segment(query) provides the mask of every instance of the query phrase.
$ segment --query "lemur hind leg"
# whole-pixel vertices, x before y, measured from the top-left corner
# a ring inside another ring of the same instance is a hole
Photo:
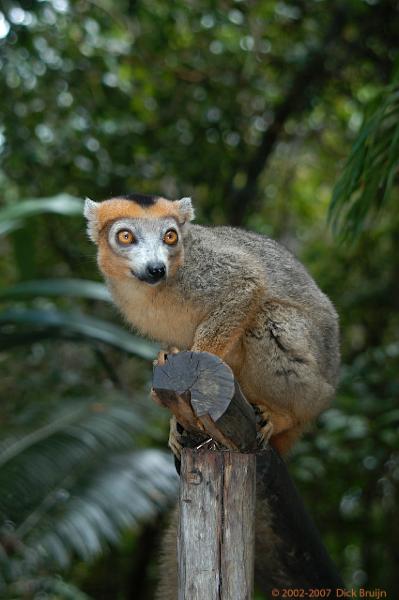
[[[264,405],[258,404],[254,406],[257,417],[257,424],[258,432],[257,434],[258,444],[263,447],[270,443],[278,451],[283,454],[287,452],[301,434],[302,428],[295,424],[291,415],[277,414]]]
[[[175,457],[180,461],[181,452],[182,448],[181,437],[179,429],[179,425],[175,417],[173,415],[170,420],[170,430],[169,434],[168,445]]]
[[[273,433],[274,427],[270,417],[270,412],[266,410],[264,406],[258,405],[254,405],[253,407],[255,411],[257,420],[257,438],[258,444],[262,447],[266,445],[269,441]]]
[[[302,434],[303,432],[303,428],[298,426],[286,431],[280,433],[274,436],[270,439],[270,443],[273,447],[273,448],[279,452],[279,454],[284,455],[288,453]]]
[[[259,434],[263,441],[270,439],[271,444],[281,450],[286,451],[300,435],[308,423],[315,419],[320,412],[327,407],[334,393],[333,382],[320,355],[320,351],[317,327],[295,307],[273,304],[265,304],[264,310],[246,331],[244,340],[245,352],[243,364],[238,378],[244,394],[249,402],[256,406],[260,415]]]

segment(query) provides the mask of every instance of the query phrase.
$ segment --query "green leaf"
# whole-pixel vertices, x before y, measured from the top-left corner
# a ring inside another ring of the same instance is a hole
[[[102,342],[145,359],[153,359],[158,349],[156,345],[131,334],[122,328],[106,321],[76,313],[70,313],[54,310],[32,309],[10,309],[0,313],[0,330],[2,334],[0,340],[0,349],[8,349],[12,344],[12,331],[9,342],[6,337],[9,333],[9,326],[24,327],[24,333],[39,333],[43,337],[63,337],[93,341]]]
[[[3,236],[8,234],[16,230],[24,225],[24,221],[18,219],[14,221],[6,221],[0,222],[0,236]]]
[[[25,280],[30,279],[35,276],[36,266],[36,241],[37,233],[35,227],[27,226],[25,223],[25,226],[13,231],[10,237],[13,245],[14,256],[20,279]]]
[[[23,224],[25,219],[35,215],[51,213],[68,216],[82,216],[83,212],[83,200],[67,194],[61,194],[49,198],[27,199],[1,209],[0,212],[0,235],[11,230],[14,230]]]
[[[110,302],[111,298],[110,294],[106,286],[102,283],[80,279],[66,279],[46,279],[26,281],[4,289],[0,289],[0,300],[17,300],[41,296],[52,297],[75,297]]]

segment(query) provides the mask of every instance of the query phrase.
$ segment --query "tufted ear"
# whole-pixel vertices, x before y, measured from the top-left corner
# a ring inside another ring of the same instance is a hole
[[[175,201],[177,205],[180,217],[183,224],[188,221],[192,221],[195,217],[195,212],[193,207],[191,197],[184,197],[179,200]]]
[[[92,200],[86,197],[84,207],[84,215],[87,220],[87,233],[90,239],[96,244],[98,240],[98,210],[99,204]]]

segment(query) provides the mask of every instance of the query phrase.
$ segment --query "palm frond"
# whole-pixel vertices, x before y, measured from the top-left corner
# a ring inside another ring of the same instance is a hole
[[[110,294],[107,288],[104,284],[98,282],[80,279],[60,278],[58,279],[44,279],[20,282],[15,285],[6,288],[0,289],[0,300],[20,300],[38,297],[73,297],[110,302],[111,298]]]
[[[72,557],[77,555],[84,559],[94,558],[106,544],[117,542],[122,532],[142,520],[150,518],[164,508],[175,495],[177,479],[171,458],[164,452],[157,450],[140,450],[136,444],[147,424],[139,410],[122,403],[86,402],[63,405],[41,427],[26,433],[17,431],[2,443],[0,450],[0,513],[2,525],[0,529],[0,576],[6,583],[18,580],[20,574],[35,574],[40,565],[64,567],[68,566]],[[7,549],[12,546],[11,556]]]
[[[119,451],[132,445],[132,433],[140,433],[143,427],[143,422],[139,414],[125,405],[83,401],[78,404],[74,402],[70,404],[64,401],[56,412],[50,416],[42,426],[28,432],[16,430],[4,440],[0,449],[0,489],[7,490],[7,494],[2,494],[0,498],[0,513],[5,518],[15,523],[20,522],[43,495],[48,493],[71,473],[76,478],[84,464],[91,459],[95,459],[103,452],[112,450]]]
[[[0,235],[2,235],[16,229],[24,224],[24,220],[32,216],[48,213],[51,213],[68,216],[78,216],[83,214],[83,200],[67,194],[60,194],[53,197],[48,198],[26,199],[12,205],[4,207],[0,211]]]
[[[116,543],[124,530],[152,517],[160,512],[174,499],[177,489],[177,476],[170,456],[159,450],[140,450],[112,456],[105,459],[93,473],[91,477],[77,481],[73,493],[67,489],[58,490],[59,503],[48,510],[37,520],[31,530],[19,528],[17,534],[22,533],[26,556],[32,555],[47,563],[51,561],[56,566],[64,568],[68,566],[72,556],[76,555],[85,560],[89,560],[98,555],[106,543]]]
[[[131,334],[123,328],[103,320],[73,312],[64,312],[57,310],[14,308],[0,313],[0,330],[1,334],[0,349],[5,350],[15,345],[35,340],[56,337],[62,337],[87,341],[103,342],[124,351],[145,359],[152,359],[157,351],[157,346],[151,343]]]
[[[49,600],[91,600],[88,596],[71,583],[64,580],[59,576],[39,576],[35,577],[23,577],[14,583],[7,587],[7,600],[17,600],[21,598],[46,598]]]
[[[364,228],[368,219],[377,216],[382,209],[386,206],[389,200],[398,175],[399,165],[399,76],[393,83],[381,92],[377,99],[373,103],[356,140],[342,174],[335,187],[329,213],[329,219],[334,229],[342,239],[355,239]]]

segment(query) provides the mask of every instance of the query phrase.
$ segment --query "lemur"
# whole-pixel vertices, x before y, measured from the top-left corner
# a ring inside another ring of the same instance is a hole
[[[161,197],[134,194],[110,199],[97,203],[87,198],[84,211],[88,222],[88,235],[98,245],[98,263],[117,306],[130,325],[143,334],[167,346],[214,353],[229,364],[246,397],[260,412],[259,436],[262,442],[268,441],[281,452],[287,452],[306,427],[331,401],[337,381],[339,364],[338,319],[332,304],[320,290],[305,269],[286,249],[267,237],[244,230],[227,227],[206,227],[193,224],[194,212],[190,198],[171,201]],[[255,571],[264,569],[266,564],[281,574],[281,585],[288,583],[274,553],[279,541],[273,530],[270,512],[265,504],[257,503],[255,522]],[[177,511],[163,540],[159,584],[156,595],[157,600],[177,600],[177,554],[176,541]],[[176,422],[172,419],[169,443],[174,453],[179,455],[180,445]]]
[[[194,211],[190,197],[172,201],[159,196],[133,194],[108,199],[98,203],[86,198],[84,213],[88,222],[88,235],[98,248],[98,263],[115,302],[127,322],[142,334],[165,345],[198,352],[207,351],[220,357],[231,367],[248,401],[256,407],[261,415],[259,433],[264,442],[268,440],[279,452],[286,453],[306,427],[331,401],[337,384],[339,363],[338,318],[333,306],[302,265],[281,245],[265,236],[241,229],[223,226],[209,227],[192,224]],[[176,424],[172,423],[170,445],[175,453],[180,452]]]

